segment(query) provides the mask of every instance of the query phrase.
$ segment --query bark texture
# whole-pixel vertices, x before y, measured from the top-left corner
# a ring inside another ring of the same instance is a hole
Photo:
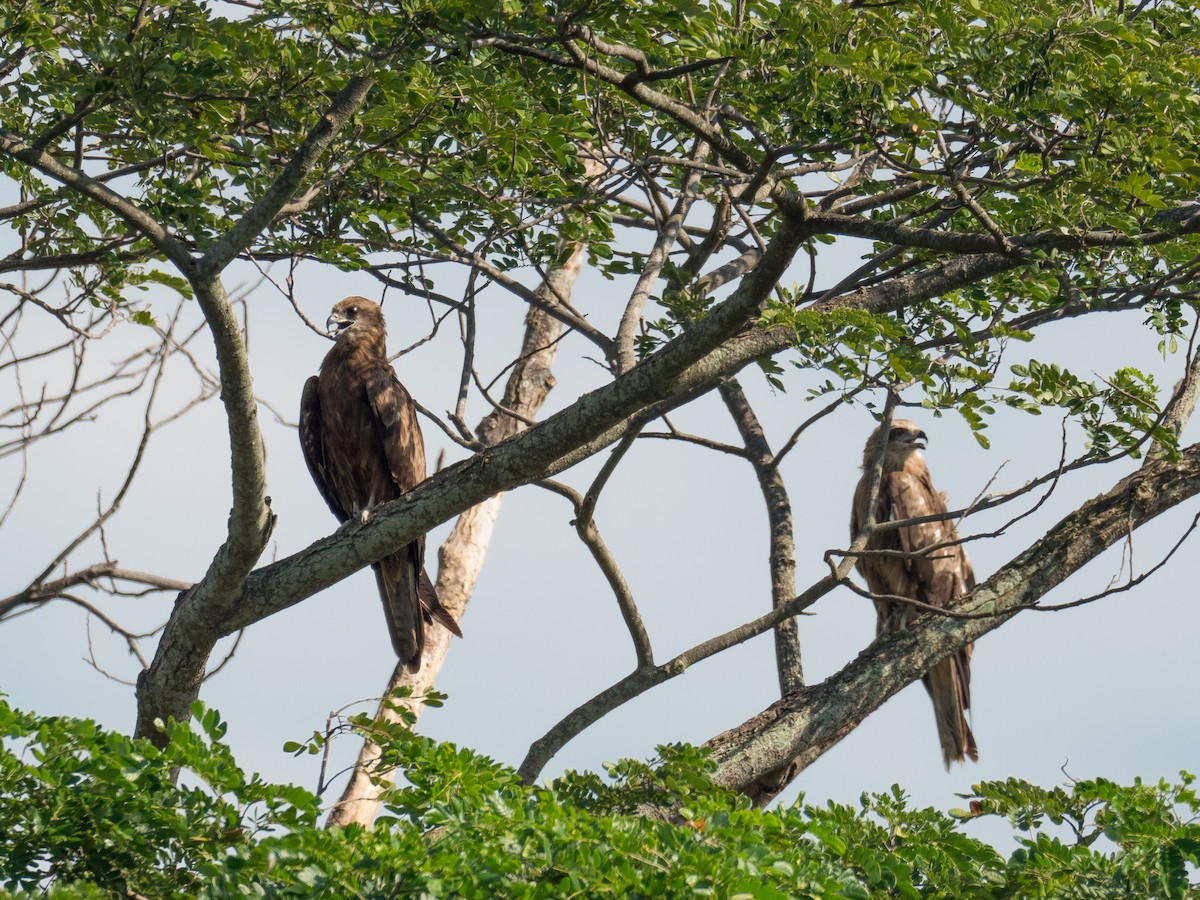
[[[1191,445],[1175,461],[1151,461],[1063,519],[1040,539],[965,597],[952,616],[924,615],[911,620],[906,630],[878,638],[851,663],[825,681],[789,694],[752,718],[708,741],[718,765],[715,780],[748,795],[759,805],[765,805],[803,769],[854,729],[867,715],[938,662],[1001,625],[1018,612],[1035,605],[1051,589],[1141,525],[1200,492],[1200,445]]]

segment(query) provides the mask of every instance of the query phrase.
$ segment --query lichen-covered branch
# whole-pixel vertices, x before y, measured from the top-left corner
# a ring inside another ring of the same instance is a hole
[[[720,386],[719,390],[744,442],[748,458],[754,470],[766,505],[769,529],[769,566],[771,577],[772,607],[776,609],[791,601],[796,594],[795,571],[795,555],[792,508],[786,487],[760,422],[739,384],[731,378]],[[774,636],[777,672],[782,696],[803,687],[804,680],[797,619],[788,617],[776,626]]]
[[[911,620],[906,630],[881,637],[842,670],[821,683],[791,693],[751,719],[709,740],[717,765],[715,779],[765,805],[804,768],[857,727],[865,717],[939,661],[1003,624],[1022,607],[1035,602],[1127,534],[1174,506],[1200,493],[1200,445],[1191,445],[1174,461],[1152,461],[1103,494],[1085,503],[1047,531],[1043,537],[963,598],[959,610],[990,614],[970,620],[930,615]]]

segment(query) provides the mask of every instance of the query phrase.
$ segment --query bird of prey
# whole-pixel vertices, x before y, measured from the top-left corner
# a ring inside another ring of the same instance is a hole
[[[856,566],[873,594],[906,597],[937,607],[946,607],[976,586],[973,570],[952,521],[942,520],[876,532],[869,538],[865,550],[901,551],[912,556],[866,555],[858,557]],[[946,514],[946,498],[935,489],[921,452],[928,436],[913,421],[898,419],[892,421],[883,456],[882,471],[873,517],[877,523]],[[946,770],[953,761],[978,760],[977,746],[965,715],[970,706],[970,661],[973,643],[931,668],[922,679],[932,701]],[[868,518],[870,472],[875,458],[879,432],[877,428],[864,448],[863,474],[855,491],[851,522],[851,536],[856,535]],[[877,635],[903,630],[909,607],[899,602],[877,599]],[[939,548],[922,555],[929,547]]]
[[[397,378],[386,354],[386,325],[379,304],[355,295],[335,303],[326,325],[336,341],[321,364],[318,375],[308,378],[303,391],[299,425],[301,448],[313,480],[339,522],[365,515],[372,507],[401,496],[426,477],[425,449],[413,399]],[[458,637],[462,636],[456,621],[441,605],[424,567],[425,539],[423,535],[372,564],[393,647],[400,660],[414,673],[420,668],[425,626],[435,618]]]

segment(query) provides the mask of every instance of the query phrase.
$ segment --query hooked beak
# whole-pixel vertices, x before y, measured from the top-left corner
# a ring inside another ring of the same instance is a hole
[[[348,328],[351,324],[351,320],[337,315],[331,315],[327,320],[326,324],[328,333],[335,338],[339,336],[341,332]]]

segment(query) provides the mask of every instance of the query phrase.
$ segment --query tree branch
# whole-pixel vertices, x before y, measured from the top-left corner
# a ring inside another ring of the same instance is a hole
[[[663,223],[652,248],[646,259],[620,321],[615,344],[616,373],[629,371],[636,363],[635,339],[638,333],[644,310],[654,284],[658,279],[683,226],[685,220],[695,198],[695,187],[701,176],[699,171],[688,171],[672,212]],[[708,156],[709,148],[705,141],[699,140],[692,154],[692,160],[698,160]]]
[[[538,485],[566,498],[573,505],[576,516],[574,523],[578,536],[592,555],[614,594],[633,645],[639,670],[653,666],[653,651],[649,636],[628,583],[599,532],[590,508],[585,512],[588,499],[570,486],[550,480],[543,480]],[[632,429],[629,434],[637,433]]]
[[[760,422],[737,381],[730,379],[721,384],[718,389],[744,442],[748,459],[756,475],[766,507],[769,530],[769,570],[771,574],[772,607],[776,609],[790,602],[796,594],[795,573],[796,569],[792,509],[787,490]],[[785,695],[804,686],[803,668],[796,618],[788,618],[777,624],[774,633],[776,663],[781,695]]]
[[[717,763],[716,782],[748,794],[758,805],[765,804],[807,766],[856,727],[871,712],[934,665],[1004,623],[1021,608],[1036,601],[1134,529],[1200,492],[1200,445],[1192,445],[1177,460],[1150,463],[1065,517],[1040,539],[961,600],[956,610],[989,615],[967,619],[928,615],[911,620],[908,629],[881,637],[846,667],[822,683],[794,692],[754,717],[707,742]]]
[[[254,204],[204,255],[196,264],[195,277],[201,280],[216,279],[239,253],[245,250],[291,200],[310,171],[345,125],[364,103],[375,79],[367,76],[354,76],[335,97],[327,111],[301,144],[281,173]]]

